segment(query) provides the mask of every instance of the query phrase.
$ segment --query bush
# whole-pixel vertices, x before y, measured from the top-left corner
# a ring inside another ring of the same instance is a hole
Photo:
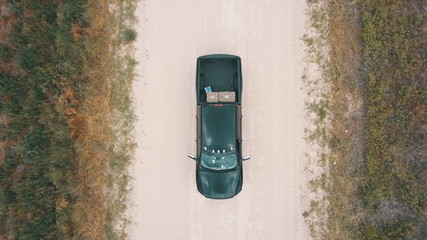
[[[133,29],[126,29],[123,33],[123,38],[126,43],[128,43],[132,42],[136,40],[137,34]]]
[[[17,58],[19,66],[24,70],[30,73],[30,74],[35,72],[36,70],[35,68],[43,65],[43,57],[39,48],[33,45],[31,45],[31,46],[20,49],[17,54]]]

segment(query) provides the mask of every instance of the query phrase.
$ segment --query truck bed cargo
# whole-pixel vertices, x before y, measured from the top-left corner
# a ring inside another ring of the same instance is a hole
[[[241,60],[238,56],[219,54],[202,56],[197,59],[196,87],[197,97],[197,104],[207,103],[207,95],[204,88],[210,86],[213,92],[235,92],[235,102],[240,104],[241,100],[242,83],[241,78]]]

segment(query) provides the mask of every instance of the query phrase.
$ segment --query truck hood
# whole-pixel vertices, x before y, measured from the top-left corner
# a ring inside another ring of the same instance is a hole
[[[199,192],[203,194],[206,198],[221,199],[225,199],[234,197],[238,192],[241,188],[241,176],[240,169],[233,171],[224,171],[226,172],[218,171],[207,171],[200,168],[197,175],[197,183]]]

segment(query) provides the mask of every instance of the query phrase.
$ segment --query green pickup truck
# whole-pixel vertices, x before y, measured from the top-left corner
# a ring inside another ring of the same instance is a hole
[[[248,157],[242,157],[242,113],[241,106],[242,86],[241,59],[237,56],[220,54],[202,56],[197,59],[196,90],[197,114],[196,118],[197,122],[197,152],[196,156],[189,154],[188,156],[196,161],[196,179],[198,191],[206,197],[214,199],[225,199],[234,197],[241,191],[243,179],[242,161],[250,159]]]

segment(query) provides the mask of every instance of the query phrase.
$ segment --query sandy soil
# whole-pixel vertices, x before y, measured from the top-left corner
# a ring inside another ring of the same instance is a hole
[[[134,87],[136,110],[139,120],[136,126],[136,139],[139,145],[136,154],[136,161],[132,171],[134,177],[132,197],[133,201],[129,214],[133,222],[129,229],[130,239],[191,239],[198,240],[225,239],[280,239],[299,240],[308,239],[308,232],[302,214],[304,207],[303,193],[305,181],[303,172],[305,144],[302,138],[304,125],[303,110],[303,95],[300,91],[303,49],[300,39],[305,21],[304,10],[306,0],[253,0],[249,1],[233,0],[141,0],[137,11],[140,21],[138,28],[137,59],[140,63],[138,69],[140,76]],[[244,155],[251,155],[252,159],[244,163],[244,183],[242,192],[231,200],[210,200],[197,193],[195,182],[195,162],[185,156],[189,153],[195,153],[195,69],[197,56],[214,53],[238,54],[242,59],[244,91],[243,96],[243,119]]]

